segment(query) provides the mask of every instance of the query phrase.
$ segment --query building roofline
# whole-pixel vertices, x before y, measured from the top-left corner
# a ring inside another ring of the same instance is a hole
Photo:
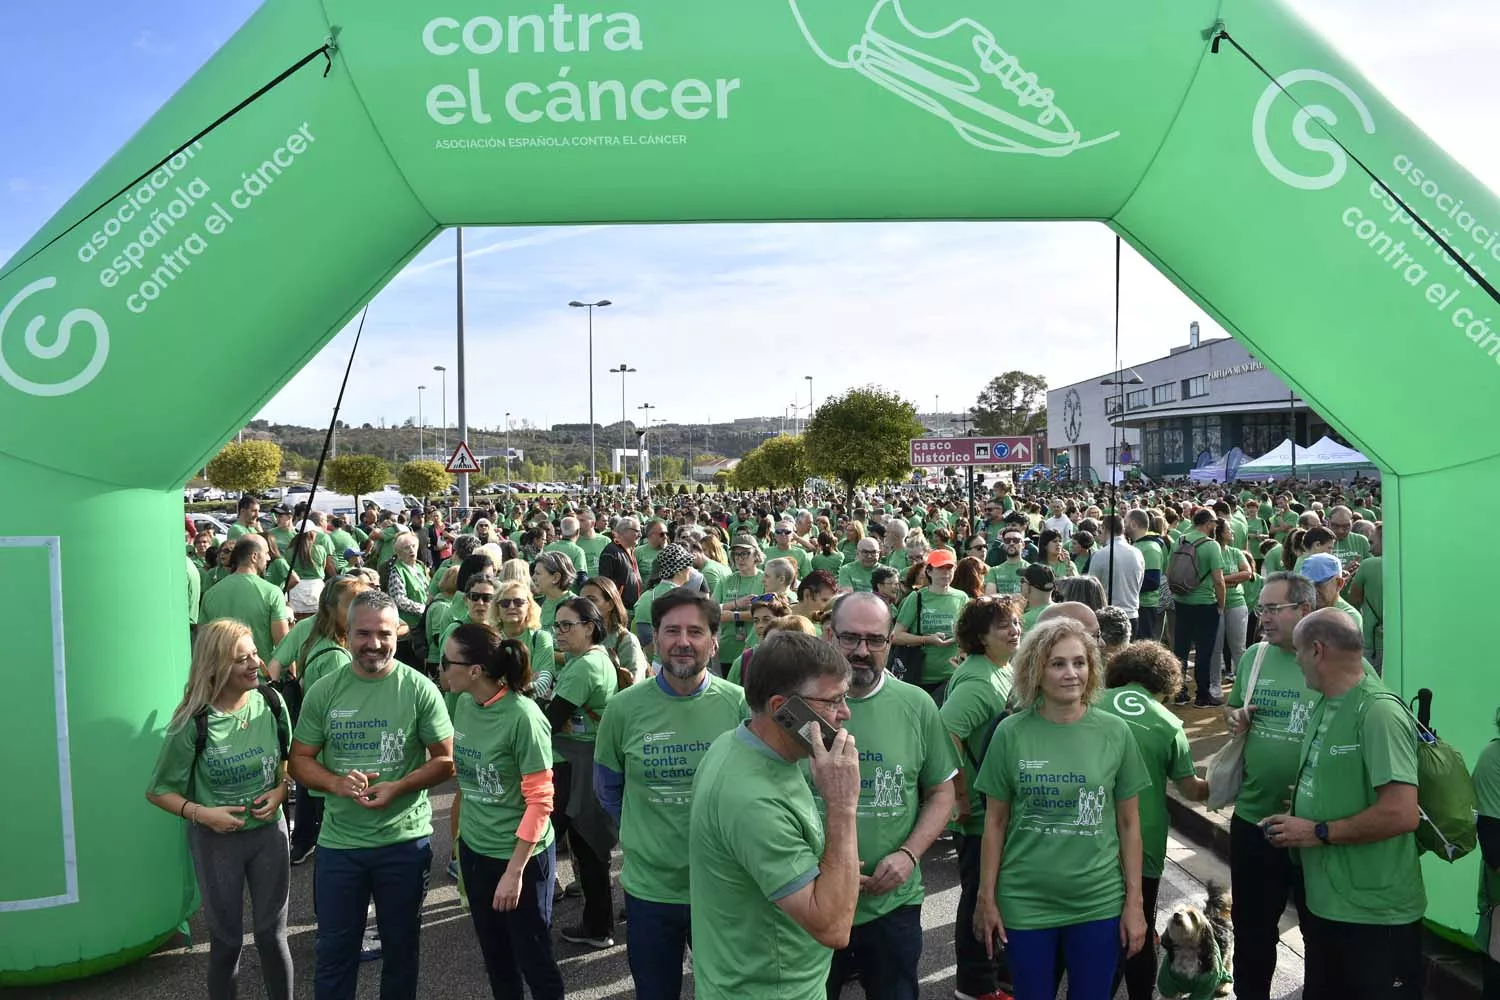
[[[1142,367],[1197,351],[1214,344],[1234,340],[1234,337],[1218,337],[1208,340],[1201,340],[1197,348],[1187,347],[1165,355],[1132,365],[1122,364],[1120,371],[1128,371],[1137,366]],[[1114,371],[1105,371],[1098,375],[1054,388],[1048,390],[1048,392],[1056,392],[1091,384],[1098,384],[1101,379],[1107,378],[1113,375]]]

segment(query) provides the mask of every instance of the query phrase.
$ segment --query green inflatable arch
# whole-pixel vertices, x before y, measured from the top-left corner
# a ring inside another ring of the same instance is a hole
[[[0,724],[21,790],[0,816],[0,840],[28,859],[0,870],[0,983],[92,974],[145,954],[181,924],[195,899],[180,826],[141,799],[163,726],[186,675],[179,486],[428,242],[448,226],[728,220],[1091,219],[1111,225],[1386,470],[1388,680],[1402,693],[1431,686],[1444,733],[1473,756],[1486,736],[1497,698],[1489,666],[1474,657],[1467,609],[1452,597],[1450,502],[1500,493],[1500,461],[1488,422],[1500,414],[1500,309],[1483,283],[1461,269],[1358,164],[1362,162],[1481,273],[1500,265],[1500,204],[1278,2],[1233,0],[1016,6],[953,0],[770,0],[733,4],[413,3],[408,0],[271,0],[0,273],[0,617],[8,645]],[[1432,919],[1451,928],[1472,925],[1474,868],[1427,864]],[[205,344],[230,346],[232,378],[195,379],[187,362]],[[200,140],[187,140],[288,69],[286,77]]]

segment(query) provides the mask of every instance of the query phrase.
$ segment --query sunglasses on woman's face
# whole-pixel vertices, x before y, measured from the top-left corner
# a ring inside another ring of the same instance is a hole
[[[490,603],[494,598],[494,593],[473,592],[469,592],[466,596],[469,601],[480,603]]]
[[[527,606],[528,600],[524,598],[503,598],[495,601],[495,605],[501,608],[517,608]]]

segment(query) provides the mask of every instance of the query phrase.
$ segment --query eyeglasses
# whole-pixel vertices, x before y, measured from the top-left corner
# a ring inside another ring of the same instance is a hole
[[[466,594],[466,598],[470,601],[487,604],[493,601],[495,596],[493,593],[487,593],[471,592]]]
[[[850,633],[836,633],[835,637],[841,648],[852,652],[863,642],[871,652],[877,652],[885,648],[890,642],[889,636],[883,635],[866,635]]]
[[[769,604],[773,602],[777,599],[778,595],[771,593],[767,593],[751,597],[751,605],[758,604]]]
[[[774,534],[781,535],[790,535],[792,532],[788,529],[776,529]]]
[[[805,701],[818,703],[827,705],[832,708],[835,708],[847,706],[847,694],[841,695],[837,698],[822,698],[809,695],[801,695],[797,695]]]
[[[1283,603],[1259,604],[1256,609],[1257,613],[1262,616],[1299,606],[1298,602],[1281,602]]]
[[[582,621],[575,621],[555,619],[553,624],[555,632],[562,633],[569,632],[573,628],[582,624]]]
[[[465,667],[479,665],[471,662],[451,660],[446,657],[441,657],[441,666],[445,669],[452,667]]]
[[[501,598],[494,601],[495,605],[501,608],[517,608],[526,606],[529,602],[527,598]]]

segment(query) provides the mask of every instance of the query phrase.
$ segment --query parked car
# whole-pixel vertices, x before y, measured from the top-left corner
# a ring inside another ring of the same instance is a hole
[[[204,513],[191,513],[186,516],[193,524],[196,531],[208,530],[221,540],[226,537],[229,529],[228,523],[212,515]]]

